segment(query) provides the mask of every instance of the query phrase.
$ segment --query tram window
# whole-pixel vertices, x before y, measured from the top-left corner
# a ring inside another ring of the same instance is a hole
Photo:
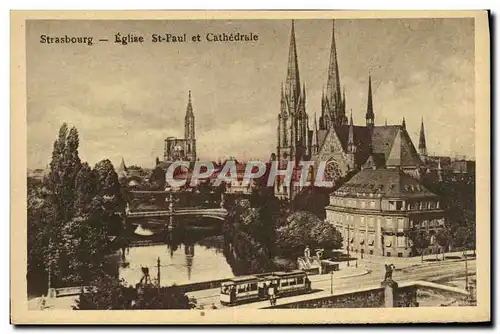
[[[251,283],[249,289],[253,291],[253,290],[257,290],[257,283]]]
[[[288,284],[288,280],[284,279],[283,278],[281,285],[283,287],[290,285]]]
[[[240,285],[238,288],[238,293],[241,293],[246,292],[247,288],[247,284],[242,284],[244,285]]]
[[[300,277],[298,278],[297,279],[297,284],[304,284],[304,277]]]

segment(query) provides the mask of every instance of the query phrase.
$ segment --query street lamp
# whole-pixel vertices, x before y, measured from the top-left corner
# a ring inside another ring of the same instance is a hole
[[[333,268],[330,273],[331,275],[330,274],[331,280],[331,294],[333,294],[333,272],[334,274]]]
[[[350,225],[348,222],[347,236],[347,240],[346,244],[347,250],[348,260],[347,265],[349,268],[350,264]]]
[[[356,262],[355,265],[357,269],[358,267],[358,250],[356,247]]]

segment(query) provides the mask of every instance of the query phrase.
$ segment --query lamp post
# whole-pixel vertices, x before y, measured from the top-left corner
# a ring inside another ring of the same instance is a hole
[[[157,260],[157,277],[158,291],[160,291],[161,287],[160,280],[161,276],[160,275],[160,269],[161,271],[160,267],[161,267],[160,257],[158,257]]]
[[[358,267],[358,250],[356,247],[356,262],[355,265],[357,269]]]
[[[348,235],[346,244],[347,250],[348,260],[347,265],[349,268],[350,264],[350,225],[348,222],[347,237]]]
[[[468,271],[467,250],[464,250],[464,254],[463,252],[465,259],[465,290],[469,292]]]
[[[333,270],[333,268],[330,273],[331,275],[330,274],[331,282],[331,294],[333,294],[333,272],[334,274]]]

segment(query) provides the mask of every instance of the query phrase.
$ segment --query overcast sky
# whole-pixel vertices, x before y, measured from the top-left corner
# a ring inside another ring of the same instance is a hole
[[[127,163],[151,167],[156,157],[163,158],[163,140],[168,136],[184,136],[184,117],[188,94],[191,89],[196,123],[198,157],[202,159],[214,159],[234,156],[239,159],[268,158],[276,145],[276,126],[280,103],[280,83],[285,80],[291,22],[287,20],[201,21],[27,21],[28,168],[44,167],[49,161],[53,144],[62,121],[76,126],[80,134],[80,157],[92,165],[107,157],[117,166],[122,156]],[[341,83],[346,88],[347,110],[352,109],[355,124],[363,124],[366,110],[368,71],[372,72],[375,120],[376,125],[397,124],[405,117],[408,131],[417,147],[420,118],[424,117],[428,151],[433,154],[474,156],[474,32],[473,19],[390,19],[336,20],[336,37]],[[331,37],[331,20],[296,20],[295,27],[301,81],[305,83],[307,99],[306,108],[311,120],[316,112],[319,118],[321,92],[326,83]],[[168,33],[191,35],[228,32],[253,33],[260,37],[257,43],[201,43],[154,44],[149,41],[152,33]],[[56,36],[64,35],[114,39],[114,33],[143,35],[146,41],[140,45],[120,46],[112,42],[93,45],[39,44],[41,34]]]

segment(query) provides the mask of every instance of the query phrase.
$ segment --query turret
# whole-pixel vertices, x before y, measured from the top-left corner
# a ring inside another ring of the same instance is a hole
[[[356,148],[354,140],[354,128],[352,115],[352,111],[351,109],[349,126],[348,143],[348,148],[347,148],[349,153],[354,153],[356,152]]]
[[[372,128],[373,128],[374,124],[374,113],[373,109],[372,92],[371,78],[371,74],[369,74],[368,94],[367,108],[366,117],[366,126]]]
[[[426,143],[424,125],[423,118],[422,116],[420,133],[419,140],[419,153],[421,157],[426,157],[427,155]]]

